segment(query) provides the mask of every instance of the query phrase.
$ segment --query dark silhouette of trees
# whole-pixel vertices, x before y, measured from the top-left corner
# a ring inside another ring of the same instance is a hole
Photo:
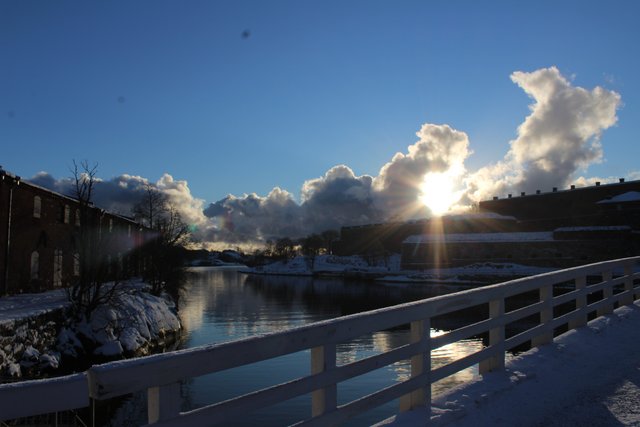
[[[316,256],[319,255],[324,247],[324,241],[322,237],[318,234],[311,234],[301,240],[301,247],[302,253],[305,257],[310,269],[313,270],[315,262]]]
[[[72,283],[67,292],[76,316],[88,318],[97,307],[103,304],[110,303],[117,294],[119,286],[119,280],[111,280],[110,273],[111,266],[105,250],[108,245],[108,234],[102,232],[102,211],[94,208],[92,202],[96,181],[97,163],[92,166],[85,160],[79,164],[73,160],[72,179],[74,186],[74,197],[78,200],[79,225],[74,237],[79,265],[79,275]]]
[[[150,237],[139,250],[144,265],[142,273],[143,279],[150,284],[152,293],[159,295],[164,291],[171,295],[177,301],[179,296],[179,292],[184,283],[184,265],[185,255],[184,246],[188,241],[190,236],[189,229],[182,219],[180,214],[164,194],[151,184],[147,184],[142,198],[133,208],[134,218],[152,230]]]
[[[295,249],[296,245],[291,238],[285,237],[286,238],[281,238],[276,241],[273,255],[277,258],[284,260],[290,259],[294,257],[296,252]]]
[[[323,242],[323,247],[327,254],[333,254],[333,244],[339,240],[340,233],[336,230],[327,230],[323,232],[322,231],[321,235]]]

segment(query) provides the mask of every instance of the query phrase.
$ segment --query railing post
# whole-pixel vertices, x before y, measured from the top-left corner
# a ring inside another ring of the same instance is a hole
[[[587,304],[587,295],[581,295],[576,298],[576,317],[569,322],[569,328],[573,329],[587,325],[587,319],[588,319],[586,310]],[[582,290],[586,288],[586,276],[580,276],[575,279],[575,286],[576,290]]]
[[[147,389],[148,399],[148,423],[152,424],[169,419],[173,418],[179,415],[181,402],[180,389],[180,383],[173,383],[171,384],[158,386]]]
[[[505,363],[505,350],[504,346],[505,334],[505,326],[502,324],[497,327],[490,330],[489,333],[489,346],[494,347],[498,353],[495,355],[479,363],[479,370],[480,374],[496,370],[500,370],[504,369]],[[489,302],[489,314],[491,319],[501,318],[505,312],[505,303],[503,298]]]
[[[311,349],[311,373],[316,374],[336,368],[336,345],[332,343],[316,347]],[[337,386],[334,382],[334,384],[312,392],[312,416],[315,417],[331,411],[335,410],[337,406]]]
[[[540,312],[540,323],[549,327],[553,319],[553,305],[552,307],[553,290],[552,285],[545,285],[539,289],[540,301],[544,303],[544,307]],[[532,339],[532,346],[534,347],[547,344],[553,341],[553,330],[550,330]]]
[[[607,304],[602,308],[597,310],[597,317],[602,316],[613,312],[613,303]],[[613,288],[609,285],[603,289],[603,300],[610,299],[613,295]],[[602,278],[604,282],[610,282],[612,278],[612,271],[606,271],[602,273]]]
[[[631,276],[633,273],[633,269],[631,264],[627,264],[624,269],[624,273],[626,277],[624,284],[624,291],[629,295],[622,299],[621,304],[624,305],[629,305],[633,303],[635,298],[634,294],[633,285],[633,279]]]
[[[430,333],[430,319],[411,322],[410,339],[411,343],[421,342],[421,353],[416,355],[411,358],[411,378],[425,373],[429,374],[431,370],[431,356]],[[401,397],[400,402],[400,411],[403,412],[419,407],[426,406],[430,407],[431,401],[431,381],[427,380],[423,386],[416,390]]]

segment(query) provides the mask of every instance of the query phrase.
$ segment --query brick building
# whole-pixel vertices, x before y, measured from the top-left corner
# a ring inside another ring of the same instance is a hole
[[[87,209],[85,215],[81,216],[81,205],[78,200],[32,184],[0,168],[0,295],[39,291],[70,286],[80,275],[80,241],[81,229],[91,227],[93,233],[99,241],[101,255],[107,269],[113,276],[135,274],[139,267],[134,249],[141,246],[144,241],[151,236],[148,230],[129,218],[114,214],[92,206]],[[83,225],[81,218],[86,218]]]

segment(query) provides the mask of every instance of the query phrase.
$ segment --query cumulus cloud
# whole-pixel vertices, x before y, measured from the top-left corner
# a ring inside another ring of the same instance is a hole
[[[424,177],[428,173],[449,173],[453,179],[465,173],[464,162],[471,153],[469,149],[469,142],[467,134],[456,130],[447,125],[424,124],[416,134],[419,138],[418,142],[408,147],[408,154],[396,153],[390,162],[383,166],[374,181],[377,203],[386,216],[401,219],[416,216],[424,216],[428,214],[424,205],[419,197],[425,192],[429,192],[429,188],[423,188]]]
[[[326,172],[324,176],[306,181],[302,188],[302,205],[305,224],[311,229],[318,231],[329,229],[335,229],[345,224],[359,224],[375,222],[383,218],[382,212],[378,211],[374,203],[375,196],[372,188],[373,178],[367,175],[356,176],[350,168],[344,165],[338,165]]]
[[[471,199],[478,200],[512,191],[522,191],[529,192],[540,189],[565,186],[577,173],[602,159],[601,133],[616,123],[617,119],[616,113],[621,101],[620,94],[600,87],[589,90],[574,86],[554,66],[528,73],[519,71],[511,74],[511,80],[525,91],[534,101],[530,106],[531,113],[519,127],[517,138],[510,142],[510,148],[503,160],[479,170],[468,178]]]
[[[243,242],[282,236],[302,236],[310,233],[339,228],[345,225],[357,225],[396,219],[408,219],[428,215],[428,210],[419,199],[422,192],[429,191],[421,186],[427,172],[454,172],[459,175],[464,172],[463,162],[469,154],[467,135],[444,125],[425,124],[417,134],[420,140],[408,147],[407,154],[397,153],[389,163],[385,164],[375,178],[368,175],[357,176],[348,166],[340,165],[331,168],[323,176],[305,181],[301,190],[301,203],[297,204],[291,194],[276,187],[266,198],[253,194],[240,197],[229,196],[208,206],[203,213],[215,221],[219,230],[217,237],[228,241]]]
[[[194,232],[194,237],[198,240],[207,240],[211,232],[211,224],[208,218],[203,214],[204,200],[193,197],[186,181],[182,180],[174,180],[171,175],[165,174],[155,183],[151,182],[146,178],[127,174],[123,174],[107,180],[96,178],[92,200],[95,206],[125,216],[131,216],[133,207],[142,200],[146,192],[147,185],[151,185],[167,196],[169,201],[181,215],[183,219],[191,228]],[[73,178],[63,178],[57,179],[45,172],[41,172],[28,180],[33,183],[71,197],[75,195]]]
[[[502,160],[471,173],[466,171],[465,162],[472,152],[468,135],[445,124],[423,124],[417,133],[418,140],[381,167],[376,176],[358,175],[346,165],[333,166],[323,175],[302,183],[299,204],[292,193],[277,187],[264,197],[253,193],[240,196],[229,195],[205,207],[204,201],[193,196],[186,181],[176,180],[168,173],[152,184],[167,196],[195,232],[195,238],[206,244],[219,246],[256,244],[284,236],[297,237],[343,226],[430,216],[425,201],[430,194],[442,193],[443,188],[429,188],[430,182],[441,187],[442,179],[424,179],[437,174],[443,174],[456,184],[444,190],[461,197],[457,204],[463,205],[507,193],[566,186],[570,181],[578,183],[609,182],[614,178],[603,179],[578,177],[589,165],[601,161],[603,154],[600,138],[602,132],[617,122],[616,112],[621,103],[620,94],[599,87],[589,90],[575,86],[554,67],[529,72],[515,71],[510,77],[532,100],[529,114],[517,130],[517,137],[509,143],[507,152]],[[124,174],[109,180],[98,180],[95,193],[95,204],[108,210],[128,215],[135,204],[142,198],[148,179],[139,176]],[[43,172],[30,179],[35,183],[65,194],[73,194],[73,182],[69,179],[57,179]]]
[[[302,235],[303,231],[300,207],[288,191],[275,187],[265,198],[254,193],[240,197],[230,195],[210,205],[204,210],[204,214],[215,224],[215,230],[212,240],[231,243],[256,243],[284,236],[297,236]]]

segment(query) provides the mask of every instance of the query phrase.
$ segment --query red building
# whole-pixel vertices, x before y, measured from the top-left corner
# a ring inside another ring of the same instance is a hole
[[[39,291],[70,286],[80,275],[81,231],[90,227],[99,240],[100,252],[105,264],[112,275],[134,275],[139,268],[134,249],[138,247],[150,236],[149,231],[131,219],[104,211],[96,207],[90,207],[83,217],[81,213],[81,205],[78,200],[24,181],[19,177],[0,169],[0,295]],[[87,218],[84,225],[80,218]]]

